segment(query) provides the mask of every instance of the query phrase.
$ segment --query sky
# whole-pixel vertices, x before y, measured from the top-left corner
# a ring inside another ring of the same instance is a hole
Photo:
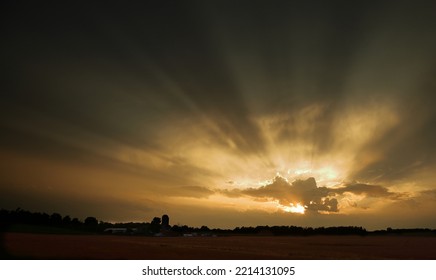
[[[105,221],[151,221],[153,217],[169,214],[171,224],[228,228],[263,225],[331,226],[352,225],[373,229],[392,227],[436,227],[436,4],[430,1],[146,1],[92,4],[87,1],[2,1],[0,59],[1,82],[0,141],[0,208],[52,212],[83,218],[93,216]]]

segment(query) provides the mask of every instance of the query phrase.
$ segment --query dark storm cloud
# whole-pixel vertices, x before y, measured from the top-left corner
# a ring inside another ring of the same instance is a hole
[[[265,147],[264,138],[252,117],[257,111],[288,112],[315,103],[323,104],[325,108],[313,122],[308,135],[300,135],[289,126],[283,128],[278,140],[283,142],[300,137],[309,142],[320,152],[328,152],[332,143],[332,129],[339,110],[346,105],[343,96],[372,94],[379,91],[366,85],[380,86],[388,91],[397,89],[390,71],[404,77],[409,60],[408,56],[419,58],[424,57],[435,43],[432,39],[432,21],[429,13],[420,14],[418,5],[395,4],[393,8],[385,1],[364,1],[356,3],[315,1],[308,3],[276,1],[274,5],[268,5],[263,1],[237,1],[233,3],[205,3],[193,1],[182,3],[168,2],[147,2],[113,6],[109,4],[101,6],[56,4],[49,6],[30,4],[8,3],[4,23],[5,39],[2,48],[5,62],[3,71],[8,81],[5,85],[8,105],[21,104],[60,120],[77,125],[123,143],[136,146],[154,145],[153,136],[162,121],[183,114],[199,119],[205,117],[213,122],[217,130],[210,130],[217,142],[228,146],[227,138],[243,153],[261,153]],[[232,73],[230,63],[251,65],[262,70],[250,78],[250,82],[262,88],[261,92],[242,92],[240,82]],[[353,72],[361,57],[369,56],[372,61],[380,61],[380,55],[363,47],[381,44],[380,54],[400,53],[386,57],[388,62],[385,66]],[[369,89],[359,94],[353,93],[353,81]],[[411,24],[402,24],[403,29],[394,29],[395,25],[405,20]],[[246,98],[255,99],[253,108],[248,107]],[[230,52],[236,61],[226,61]],[[402,38],[409,38],[413,31],[415,35],[411,41]],[[378,37],[371,41],[371,33]],[[378,77],[386,77],[385,84]]]
[[[234,80],[213,44],[193,3],[147,3],[122,7],[107,5],[95,7],[89,5],[82,9],[79,4],[70,7],[58,4],[50,7],[18,5],[10,8],[6,20],[7,44],[1,44],[4,51],[7,70],[7,101],[12,106],[18,104],[26,106],[55,118],[74,124],[129,145],[140,146],[153,144],[152,136],[159,124],[181,114],[194,117],[199,121],[205,117],[213,122],[218,131],[210,131],[225,144],[229,138],[241,152],[253,153],[263,150],[263,138],[257,126],[249,117],[249,111]],[[24,50],[22,45],[31,43],[33,48]],[[111,33],[111,28],[119,31]]]

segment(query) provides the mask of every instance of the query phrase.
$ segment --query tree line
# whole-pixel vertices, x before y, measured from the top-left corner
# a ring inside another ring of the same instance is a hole
[[[44,212],[32,212],[18,208],[10,211],[4,209],[0,209],[0,226],[5,227],[12,225],[20,224],[29,225],[41,226],[60,227],[66,228],[86,230],[93,231],[98,229],[99,221],[94,217],[87,217],[83,221],[77,218],[71,218],[69,215],[63,216],[61,214],[57,213],[48,214]]]
[[[165,231],[173,233],[173,236],[195,233],[201,235],[266,235],[283,236],[288,235],[299,236],[322,235],[359,235],[363,236],[369,234],[375,235],[421,233],[436,235],[436,230],[427,228],[403,229],[396,229],[388,228],[385,230],[367,231],[364,227],[350,226],[320,227],[315,228],[311,227],[289,226],[273,226],[237,227],[233,229],[221,229],[217,228],[211,229],[207,226],[195,227],[184,225],[163,226],[161,218],[155,217],[149,222],[111,223],[97,220],[97,218],[90,216],[84,219],[83,221],[77,218],[73,218],[68,215],[64,216],[58,213],[54,213],[50,214],[38,212],[31,212],[18,208],[15,210],[10,210],[0,209],[0,228],[6,229],[12,225],[19,224],[69,229],[78,231],[98,233],[104,233],[106,229],[115,228],[123,228],[127,229],[126,234],[149,235],[149,236],[159,234],[165,227]]]

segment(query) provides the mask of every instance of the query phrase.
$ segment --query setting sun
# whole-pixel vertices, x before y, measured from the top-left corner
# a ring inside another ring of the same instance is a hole
[[[283,206],[282,209],[286,212],[302,214],[306,213],[305,212],[305,207],[298,203],[295,205],[294,206],[291,202],[290,206]]]

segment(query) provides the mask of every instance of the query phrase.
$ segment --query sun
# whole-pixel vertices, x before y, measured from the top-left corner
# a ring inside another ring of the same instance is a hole
[[[305,213],[306,208],[302,205],[299,203],[296,204],[290,203],[290,206],[282,206],[281,208],[286,212],[302,214],[306,214]]]

